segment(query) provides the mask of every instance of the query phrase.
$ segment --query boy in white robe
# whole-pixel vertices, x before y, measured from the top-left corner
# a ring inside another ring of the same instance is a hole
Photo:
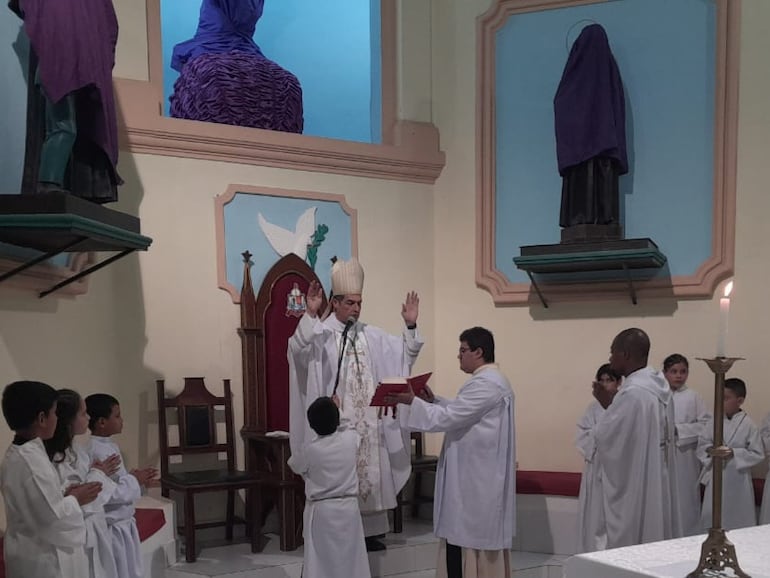
[[[0,466],[0,489],[4,498],[7,524],[4,540],[5,571],[8,578],[82,578],[88,575],[88,563],[85,553],[86,529],[81,506],[94,501],[102,487],[99,483],[87,483],[72,486],[63,494],[57,474],[42,443],[53,435],[57,425],[56,408],[57,392],[49,385],[32,381],[18,381],[8,385],[2,394],[2,410],[8,425],[16,434]]]
[[[763,445],[758,429],[751,419],[741,408],[746,396],[746,386],[742,379],[731,378],[724,381],[724,410],[725,414],[723,431],[724,445],[730,448],[730,456],[723,464],[722,482],[723,492],[722,527],[727,530],[757,525],[756,508],[751,469],[764,459]],[[708,449],[714,446],[712,419],[698,443],[697,454],[703,465],[703,469],[700,480],[706,487],[701,514],[701,529],[706,530],[712,526],[712,459],[708,454]]]
[[[386,402],[405,404],[410,408],[399,408],[399,418],[404,426],[412,430],[430,432],[446,432],[437,468],[434,501],[434,533],[441,539],[436,576],[452,578],[501,578],[510,576],[510,553],[516,528],[515,450],[514,395],[510,384],[494,362],[494,341],[492,333],[479,326],[461,332],[458,358],[462,371],[471,375],[452,400],[438,398],[426,387],[425,399],[417,398],[411,390],[406,393],[387,396]]]
[[[647,365],[650,346],[649,336],[642,330],[634,327],[623,331],[616,336],[611,345],[610,366],[624,376],[623,385],[615,395],[594,386],[594,396],[606,410],[595,427],[596,461],[601,470],[603,499],[608,549],[675,538],[681,535],[676,489],[676,478],[674,442],[674,411],[670,388],[663,375]]]
[[[768,470],[765,481],[759,520],[759,525],[770,524],[770,468]],[[770,413],[768,413],[763,420],[760,429],[760,433],[763,443],[764,449],[766,456],[770,456]]]
[[[148,485],[157,475],[155,468],[135,469],[128,473],[121,458],[119,469],[110,477],[115,484],[115,489],[104,506],[106,519],[112,535],[113,552],[119,578],[143,578],[144,574],[140,540],[134,516],[135,510],[135,502],[141,497],[142,487]],[[92,434],[87,450],[89,459],[103,462],[115,455],[121,456],[120,448],[110,437],[122,433],[123,423],[118,400],[107,394],[92,394],[85,399],[89,418],[89,428]]]
[[[595,464],[596,446],[594,436],[594,428],[606,410],[594,398],[577,424],[576,445],[584,459],[584,463],[579,494],[579,504],[577,534],[578,538],[578,552],[591,552],[605,549],[607,541],[601,482],[601,472]],[[593,387],[601,387],[613,393],[617,393],[622,377],[607,364],[604,364],[598,369]]]
[[[311,404],[307,412],[309,425],[318,436],[304,447],[304,469],[302,473],[305,483],[306,500],[303,519],[304,557],[303,578],[339,578],[345,576],[353,578],[370,578],[370,571],[358,501],[358,478],[356,470],[356,459],[360,436],[355,431],[340,426],[340,414],[335,401],[328,397],[320,397]]]
[[[696,453],[699,436],[704,433],[705,428],[712,416],[707,410],[703,399],[693,390],[688,388],[686,384],[689,373],[689,361],[681,354],[673,354],[664,359],[663,372],[672,390],[676,428],[675,429],[677,485],[683,535],[688,536],[700,533],[701,497],[699,478],[701,471],[701,464]]]
[[[114,492],[116,484],[108,477],[119,468],[120,456],[113,456],[105,462],[91,461],[83,448],[73,444],[74,436],[87,433],[89,420],[84,399],[75,391],[61,388],[58,392],[57,411],[57,426],[54,435],[44,442],[48,454],[57,471],[63,490],[73,485],[91,481],[100,482],[102,489],[96,500],[82,507],[86,528],[85,552],[88,559],[90,578],[117,578],[117,571],[113,551],[111,534],[106,521],[104,506]]]
[[[332,268],[332,296],[329,302],[332,312],[326,319],[319,319],[323,295],[320,285],[315,281],[311,282],[306,297],[306,310],[288,344],[290,391],[290,437],[291,457],[288,464],[297,474],[303,470],[303,447],[315,435],[307,424],[306,410],[317,397],[338,395],[342,415],[359,434],[361,441],[358,451],[359,501],[368,551],[384,550],[386,546],[379,538],[389,531],[388,511],[396,507],[397,494],[408,480],[411,472],[411,442],[399,426],[398,420],[380,418],[379,408],[370,407],[370,401],[378,384],[383,378],[408,376],[423,344],[417,329],[419,299],[416,293],[410,292],[402,306],[401,316],[406,326],[401,336],[391,335],[379,328],[360,322],[364,273],[356,258],[348,261],[336,261]]]

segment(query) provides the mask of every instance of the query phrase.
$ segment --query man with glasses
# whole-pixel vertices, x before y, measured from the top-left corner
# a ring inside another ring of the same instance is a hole
[[[410,408],[399,408],[399,416],[403,426],[412,430],[428,432],[446,432],[437,470],[434,503],[434,532],[441,540],[436,577],[459,578],[466,576],[478,576],[506,578],[510,576],[509,554],[515,533],[515,446],[514,395],[509,382],[494,362],[494,340],[491,332],[481,327],[474,327],[461,332],[458,356],[461,371],[471,375],[453,400],[438,398],[426,387],[424,399],[415,396],[412,391],[387,397],[386,402],[405,404]]]

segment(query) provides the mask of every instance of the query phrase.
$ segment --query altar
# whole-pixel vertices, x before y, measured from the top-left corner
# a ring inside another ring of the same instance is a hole
[[[706,537],[702,535],[584,554],[571,557],[564,563],[564,578],[631,578],[640,577],[683,578],[697,567],[701,551],[701,546]],[[770,524],[729,531],[727,537],[735,546],[737,558],[742,569],[753,578],[770,578]]]

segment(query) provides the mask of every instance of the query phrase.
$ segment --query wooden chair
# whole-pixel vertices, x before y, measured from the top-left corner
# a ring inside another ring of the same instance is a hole
[[[246,490],[245,506],[247,534],[250,535],[252,552],[258,552],[260,537],[259,489],[261,481],[254,473],[236,470],[231,389],[229,380],[224,380],[224,397],[217,397],[208,391],[201,377],[187,377],[181,394],[170,398],[166,396],[164,380],[157,380],[157,387],[161,464],[160,482],[163,496],[169,497],[171,489],[184,494],[184,532],[187,562],[194,562],[196,558],[195,529],[222,526],[226,526],[226,540],[232,540],[234,523],[245,521],[234,516],[235,491]],[[195,494],[227,490],[227,504],[225,522],[195,523]],[[226,454],[226,463],[214,469],[191,471],[170,471],[170,456],[213,454],[218,463],[220,453]],[[170,445],[166,412],[171,409],[176,410],[178,429],[178,445]],[[216,407],[224,407],[225,443],[218,443],[216,416]]]
[[[419,514],[419,508],[421,504],[433,502],[433,497],[422,495],[422,478],[424,473],[436,472],[438,457],[424,454],[423,437],[423,432],[411,432],[411,438],[413,449],[411,462],[412,466],[412,473],[410,480],[414,483],[410,500],[403,497],[403,490],[397,495],[397,505],[393,512],[393,519],[394,533],[399,533],[403,531],[403,506],[411,505],[411,518],[417,518]]]
[[[238,331],[242,341],[244,425],[240,433],[244,439],[247,469],[258,474],[264,481],[264,502],[262,510],[265,517],[272,507],[277,507],[280,526],[280,550],[293,551],[302,544],[302,516],[304,505],[304,482],[286,465],[291,452],[288,437],[265,435],[274,431],[289,432],[289,372],[287,356],[288,340],[294,332],[304,311],[304,297],[311,281],[319,279],[306,262],[294,254],[285,255],[268,271],[256,296],[251,282],[249,255],[244,254],[244,279],[241,294],[241,326]],[[325,297],[321,310],[327,306]]]

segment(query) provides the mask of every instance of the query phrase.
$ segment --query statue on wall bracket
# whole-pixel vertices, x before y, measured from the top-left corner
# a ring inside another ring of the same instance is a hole
[[[117,187],[123,182],[117,174],[118,144],[116,114],[112,83],[112,76],[118,32],[118,22],[111,0],[10,0],[8,7],[23,20],[23,29],[30,42],[30,55],[28,84],[27,130],[22,194],[68,193],[100,204],[117,201]]]
[[[623,235],[619,215],[619,177],[628,172],[626,141],[624,88],[619,70],[610,48],[607,34],[601,25],[595,23],[584,27],[572,47],[554,99],[555,125],[558,167],[562,180],[562,190],[560,220],[562,243],[600,241],[621,239]]]

